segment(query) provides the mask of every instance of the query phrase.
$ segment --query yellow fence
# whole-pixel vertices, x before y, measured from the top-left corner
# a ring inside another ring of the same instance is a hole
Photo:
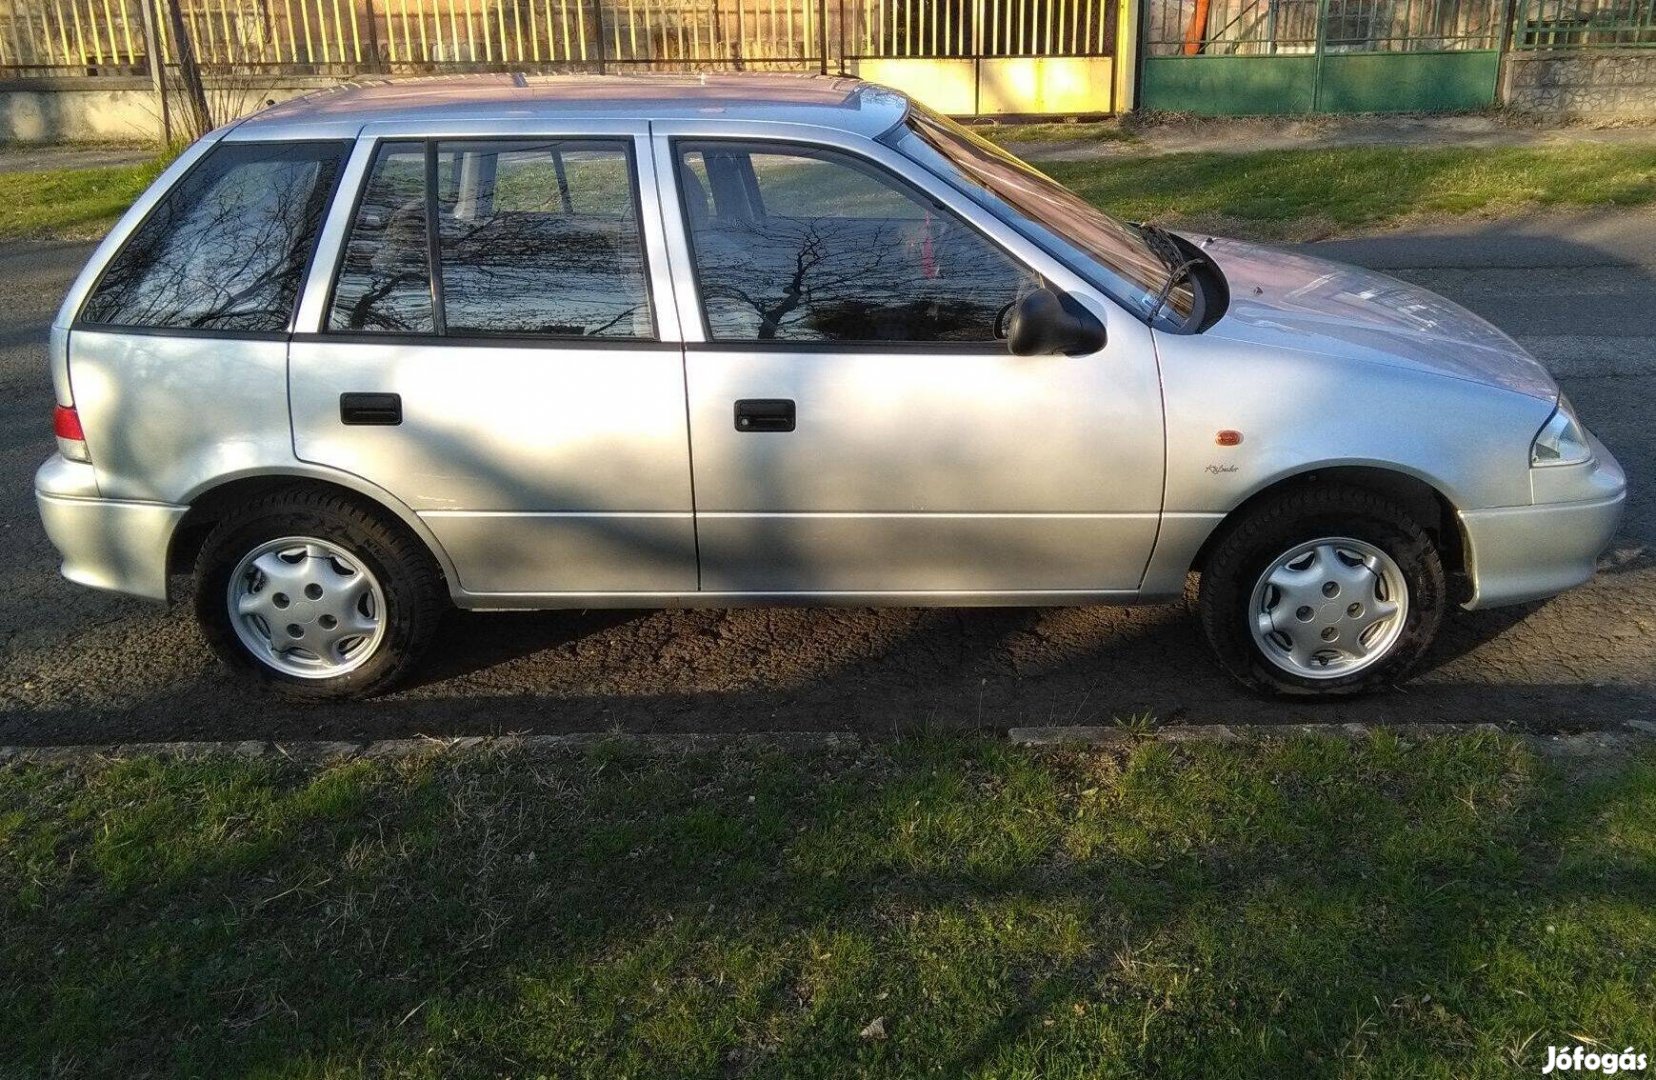
[[[208,71],[342,74],[569,67],[682,69],[706,66],[840,70],[857,59],[1107,56],[1114,50],[1114,3],[1106,0],[659,0],[180,0],[180,15],[199,63]],[[140,74],[146,71],[144,19],[153,20],[164,64],[177,62],[167,0],[0,0],[0,68],[15,74]]]

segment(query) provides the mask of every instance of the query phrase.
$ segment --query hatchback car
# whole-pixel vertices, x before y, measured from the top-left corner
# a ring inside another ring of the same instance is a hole
[[[1399,679],[1429,646],[1447,606],[1482,608],[1536,599],[1588,580],[1623,511],[1624,476],[1538,362],[1484,320],[1411,284],[1295,254],[1117,221],[976,135],[886,88],[827,77],[588,78],[506,75],[348,87],[276,106],[213,133],[189,148],[118,223],[72,288],[50,333],[58,448],[36,477],[39,511],[71,581],[165,601],[172,577],[193,572],[194,603],[210,643],[232,665],[305,697],[371,694],[410,672],[448,603],[471,609],[775,604],[1056,605],[1177,600],[1198,571],[1200,621],[1224,668],[1253,689],[1284,694],[1347,695]]]

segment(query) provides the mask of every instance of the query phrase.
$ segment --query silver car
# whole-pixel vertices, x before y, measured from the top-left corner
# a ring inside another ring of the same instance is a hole
[[[1625,477],[1536,361],[1491,325],[1438,296],[1392,279],[1282,251],[1115,221],[993,145],[894,92],[854,80],[810,77],[587,78],[502,75],[351,87],[276,106],[205,137],[182,155],[111,231],[69,293],[49,337],[59,448],[35,478],[41,516],[71,581],[165,601],[174,575],[189,574],[205,635],[229,665],[307,698],[372,694],[414,666],[445,609],[721,606],[740,604],[1049,605],[1176,601],[1198,571],[1200,620],[1223,666],[1252,689],[1292,695],[1347,695],[1399,680],[1429,647],[1446,609],[1520,604],[1585,582],[1623,513]]]

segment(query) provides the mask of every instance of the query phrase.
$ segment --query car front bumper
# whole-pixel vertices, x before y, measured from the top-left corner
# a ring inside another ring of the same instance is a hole
[[[37,506],[48,537],[62,559],[62,576],[79,584],[165,602],[167,598],[167,561],[172,535],[189,508],[169,504],[105,499],[98,497],[92,466],[53,455],[38,469],[35,480]]]
[[[1595,572],[1597,560],[1616,533],[1622,519],[1626,497],[1625,474],[1612,455],[1593,438],[1594,460],[1583,465],[1532,470],[1536,502],[1532,505],[1461,512],[1460,517],[1466,542],[1467,567],[1474,593],[1465,608],[1480,609],[1522,603],[1550,596],[1588,581]]]

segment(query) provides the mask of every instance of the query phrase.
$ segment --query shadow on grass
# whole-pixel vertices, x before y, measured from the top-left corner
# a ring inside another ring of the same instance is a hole
[[[1542,1064],[1548,1040],[1647,1045],[1654,1039],[1656,757],[1566,775],[1500,738],[1434,739],[1413,747],[1383,735],[1359,744],[1309,738],[1248,748],[1142,745],[1127,755],[1016,750],[983,739],[933,738],[785,754],[754,748],[666,757],[608,745],[579,756],[502,752],[309,769],[261,761],[123,762],[0,771],[0,1058],[8,1075],[356,1076],[632,1075],[1357,1076],[1504,1076]],[[859,1035],[880,1018],[886,1038]]]

